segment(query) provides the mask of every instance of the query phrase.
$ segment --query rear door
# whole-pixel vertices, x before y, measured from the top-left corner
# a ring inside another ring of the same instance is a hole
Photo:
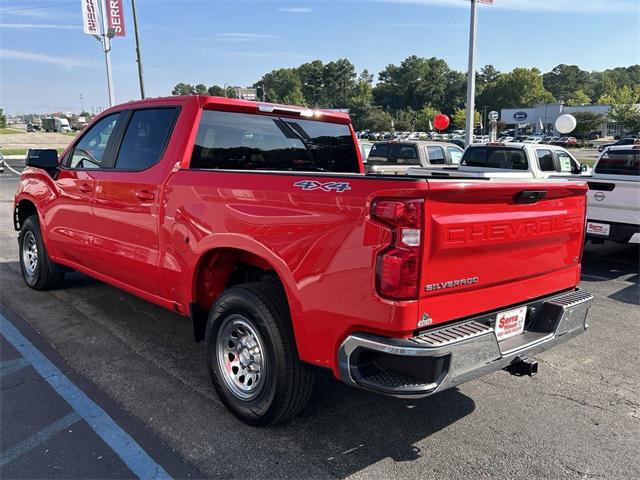
[[[542,182],[495,180],[430,180],[425,208],[424,249],[422,264],[422,286],[421,311],[428,314],[434,323],[467,316],[514,304],[573,287],[579,280],[585,210],[586,184],[564,180],[546,180]]]
[[[113,279],[148,293],[156,294],[158,290],[159,235],[158,228],[160,185],[171,165],[162,161],[178,112],[178,107],[139,109],[127,112],[121,140],[113,165],[96,173],[96,186],[94,207],[95,229],[93,248],[99,271]]]

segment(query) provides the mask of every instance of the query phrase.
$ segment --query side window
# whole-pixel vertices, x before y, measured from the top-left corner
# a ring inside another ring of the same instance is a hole
[[[552,151],[544,149],[537,149],[536,154],[540,168],[540,170],[546,172],[550,172],[555,171],[554,161]]]
[[[360,168],[354,142],[348,125],[320,121],[263,115],[204,110],[192,154],[190,168],[250,170],[293,171],[322,171],[358,173]]]
[[[163,153],[171,132],[177,112],[177,108],[153,108],[134,111],[129,122],[117,155],[115,166],[116,169],[140,171],[150,167],[159,161]]]
[[[76,145],[72,153],[66,166],[67,168],[78,169],[100,168],[110,138],[115,129],[115,126],[120,116],[120,113],[115,113],[104,118],[99,121],[87,131]]]
[[[451,158],[451,163],[454,165],[459,165],[463,154],[462,150],[456,147],[447,147],[447,149]]]
[[[446,163],[444,154],[444,150],[438,146],[427,146],[427,155],[429,163],[435,165],[442,164]]]
[[[573,160],[571,156],[567,153],[563,151],[557,151],[556,154],[558,159],[561,172],[570,173],[575,171]]]

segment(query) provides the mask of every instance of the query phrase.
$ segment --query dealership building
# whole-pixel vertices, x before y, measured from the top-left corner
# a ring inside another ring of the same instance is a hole
[[[615,122],[605,119],[611,106],[607,105],[595,105],[569,106],[562,103],[548,103],[546,104],[539,104],[529,108],[505,108],[501,110],[500,120],[507,125],[508,128],[513,128],[517,130],[526,130],[530,129],[536,133],[552,133],[559,136],[561,134],[554,129],[555,122],[558,117],[564,114],[573,114],[579,112],[590,112],[595,114],[602,115],[605,120],[601,125],[599,130],[602,137],[611,136],[624,133],[620,125]]]

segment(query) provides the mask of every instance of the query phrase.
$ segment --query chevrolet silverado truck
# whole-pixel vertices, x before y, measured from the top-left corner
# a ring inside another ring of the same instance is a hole
[[[640,139],[633,145],[611,146],[605,149],[595,163],[592,177],[588,179],[588,202],[586,232],[588,238],[595,243],[602,243],[605,239],[619,243],[640,243]]]
[[[59,157],[53,150],[30,150],[15,198],[15,227],[18,233],[20,266],[25,283],[36,291],[58,287],[67,271],[77,270],[191,319],[196,340],[205,341],[208,371],[222,401],[234,415],[250,425],[268,425],[290,418],[303,408],[311,392],[315,373],[325,373],[352,386],[399,397],[422,398],[502,368],[514,374],[533,374],[538,366],[530,357],[583,332],[592,296],[579,288],[587,190],[585,182],[492,181],[485,179],[434,179],[365,175],[352,124],[347,114],[216,97],[190,96],[137,101],[116,106],[100,114]]]

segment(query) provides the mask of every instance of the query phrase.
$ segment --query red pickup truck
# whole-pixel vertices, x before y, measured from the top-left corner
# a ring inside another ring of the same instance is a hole
[[[53,150],[30,150],[15,199],[15,227],[19,232],[20,261],[25,283],[36,291],[56,287],[68,271],[77,270],[192,319],[196,340],[205,340],[210,376],[221,399],[234,415],[252,425],[267,425],[290,418],[302,409],[312,389],[314,373],[325,372],[350,385],[400,397],[416,398],[430,395],[495,370],[505,369],[515,374],[534,374],[538,365],[529,357],[584,331],[591,295],[578,288],[584,235],[586,185],[572,180],[504,180],[365,176],[353,128],[347,114],[213,97],[191,96],[136,101],[111,108],[94,120],[59,158]]]

